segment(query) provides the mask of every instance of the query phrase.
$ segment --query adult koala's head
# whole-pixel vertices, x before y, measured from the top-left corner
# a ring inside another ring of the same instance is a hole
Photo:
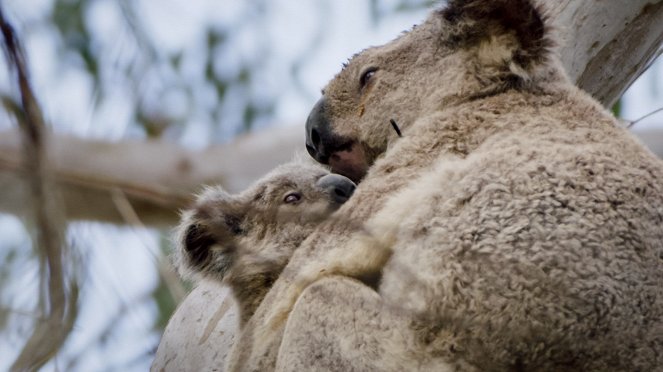
[[[309,154],[321,163],[330,165],[333,171],[344,175],[356,182],[360,181],[374,162],[398,136],[390,124],[392,118],[407,135],[407,128],[419,118],[455,103],[493,95],[511,89],[530,89],[546,72],[551,42],[541,13],[531,0],[451,0],[446,7],[433,12],[425,22],[386,45],[369,48],[354,56],[323,90],[323,96],[312,110],[306,124],[306,146]]]

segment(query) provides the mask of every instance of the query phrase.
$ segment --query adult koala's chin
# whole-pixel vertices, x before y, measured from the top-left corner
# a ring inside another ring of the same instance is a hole
[[[229,364],[232,370],[483,371],[639,371],[662,370],[663,351],[663,165],[593,99],[571,84],[550,49],[555,40],[534,0],[452,0],[423,23],[388,44],[362,51],[330,82],[307,122],[307,149],[314,158],[356,181],[362,180],[351,199],[338,210],[333,224],[323,223],[302,243],[244,330]],[[402,137],[390,126],[392,118],[402,128]]]
[[[552,80],[562,79],[551,65],[549,49],[553,44],[541,14],[526,1],[460,1],[450,1],[449,6],[432,14],[426,21],[387,45],[369,48],[354,56],[343,69],[323,90],[323,96],[314,107],[306,123],[306,147],[310,155],[321,163],[331,165],[333,171],[344,175],[356,182],[361,180],[374,162],[399,136],[390,123],[393,119],[404,132],[418,120],[438,112],[445,107],[501,93],[510,89],[533,91],[540,88],[549,73]],[[462,153],[465,149],[459,148],[457,152]]]

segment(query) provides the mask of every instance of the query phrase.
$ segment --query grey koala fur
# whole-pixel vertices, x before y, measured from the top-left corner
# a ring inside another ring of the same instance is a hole
[[[333,223],[323,223],[299,247],[246,326],[229,359],[229,370],[318,370],[609,371],[651,371],[663,369],[663,165],[591,97],[570,84],[554,53],[555,39],[541,6],[529,0],[452,0],[423,23],[389,43],[362,51],[329,83],[307,121],[307,149],[313,157],[354,180],[361,181],[352,199],[340,208]],[[389,125],[393,118],[404,134],[400,138]],[[366,285],[362,278],[381,278]]]
[[[176,248],[174,260],[181,274],[186,277],[206,277],[228,285],[239,306],[240,327],[249,319],[266,293],[277,278],[300,243],[325,219],[350,197],[355,187],[354,183],[345,177],[331,174],[321,166],[301,160],[279,166],[242,193],[232,196],[220,187],[208,187],[197,199],[193,207],[183,212],[180,225],[176,230]]]

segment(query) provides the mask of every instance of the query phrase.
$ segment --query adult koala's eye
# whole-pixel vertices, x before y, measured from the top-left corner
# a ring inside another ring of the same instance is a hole
[[[360,86],[362,89],[368,84],[375,74],[378,69],[377,67],[369,67],[361,74],[360,79]]]
[[[284,202],[287,204],[295,204],[299,202],[301,200],[302,196],[300,193],[296,192],[294,192],[287,194],[284,198]]]

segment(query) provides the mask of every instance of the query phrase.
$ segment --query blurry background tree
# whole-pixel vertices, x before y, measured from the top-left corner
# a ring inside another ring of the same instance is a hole
[[[320,90],[347,58],[364,47],[384,42],[423,19],[433,0],[321,0],[304,2],[293,0],[214,1],[140,0],[3,0],[2,7],[25,44],[34,87],[48,123],[58,135],[50,149],[70,221],[65,240],[81,257],[79,313],[72,331],[58,354],[46,366],[46,370],[144,370],[148,367],[166,321],[186,290],[169,268],[165,255],[169,252],[168,227],[176,218],[176,210],[201,183],[218,182],[235,191],[303,146],[303,123]],[[43,314],[37,312],[39,265],[33,246],[34,224],[27,218],[25,185],[21,175],[20,144],[13,115],[1,112],[0,123],[0,210],[12,213],[0,216],[0,370],[8,369]],[[631,120],[641,116],[661,106],[662,66],[644,61],[649,70],[620,101],[618,114]],[[8,68],[0,65],[0,93],[5,100],[17,101]],[[661,33],[641,36],[643,45],[661,46]],[[638,124],[636,128],[653,129],[663,118],[660,114]],[[660,15],[660,1],[653,1],[647,14]],[[657,141],[657,134],[647,132],[646,139]],[[602,49],[605,42],[589,47]],[[624,8],[636,3],[620,2]],[[655,48],[649,55],[661,54]]]

